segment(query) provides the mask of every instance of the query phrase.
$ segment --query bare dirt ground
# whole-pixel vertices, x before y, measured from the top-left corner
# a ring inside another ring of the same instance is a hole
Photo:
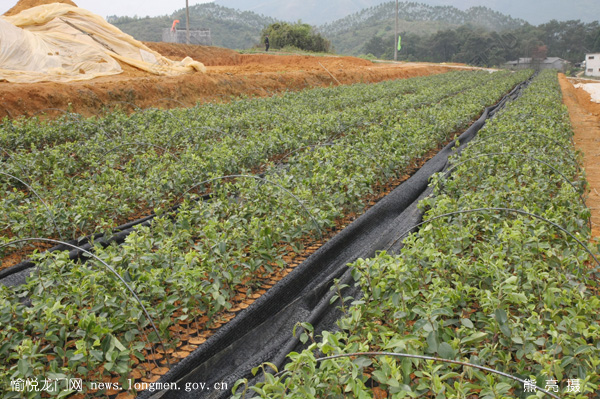
[[[576,89],[570,81],[563,74],[559,74],[559,79],[563,93],[563,101],[568,108],[575,134],[574,139],[577,148],[583,152],[583,163],[589,187],[589,191],[586,202],[591,211],[592,217],[592,236],[596,238],[600,237],[600,104],[591,102],[590,94],[581,88]]]
[[[14,118],[45,113],[50,117],[61,114],[48,108],[67,110],[87,116],[96,115],[104,108],[110,109],[118,105],[124,108],[146,107],[169,108],[194,105],[198,102],[225,101],[237,96],[266,96],[283,91],[363,82],[371,83],[394,79],[422,76],[447,72],[452,66],[420,64],[376,64],[366,60],[350,57],[261,54],[245,55],[223,48],[162,43],[145,43],[167,57],[177,60],[189,56],[207,65],[207,73],[197,73],[173,77],[156,76],[126,65],[123,74],[86,81],[62,84],[52,83],[21,84],[0,82],[0,118],[7,116]]]

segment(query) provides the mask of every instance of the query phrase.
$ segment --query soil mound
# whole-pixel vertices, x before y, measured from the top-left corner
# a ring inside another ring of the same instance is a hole
[[[188,56],[197,61],[201,62],[206,66],[219,66],[226,65],[231,66],[240,64],[242,59],[240,54],[232,50],[224,48],[207,46],[182,44],[178,43],[152,42],[144,42],[145,45],[164,56],[177,61],[181,60]]]
[[[104,109],[108,111],[120,107],[132,112],[137,109],[151,107],[165,108],[192,106],[198,102],[225,101],[238,96],[270,96],[279,92],[317,87],[327,87],[340,84],[370,83],[443,73],[457,67],[442,65],[410,63],[405,64],[375,63],[360,58],[333,56],[316,56],[277,54],[240,54],[236,51],[217,47],[168,43],[147,43],[147,46],[167,57],[176,61],[188,56],[207,65],[207,73],[176,76],[156,76],[123,63],[123,74],[97,78],[90,81],[58,83],[17,84],[0,82],[0,118],[38,115],[44,118],[60,117],[67,110],[87,116],[98,115]]]
[[[6,16],[11,16],[19,13],[24,10],[34,7],[54,3],[63,3],[71,5],[77,7],[75,3],[69,0],[20,0],[17,4],[5,13]]]

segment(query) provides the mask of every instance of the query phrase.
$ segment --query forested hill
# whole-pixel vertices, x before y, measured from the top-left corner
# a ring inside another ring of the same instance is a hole
[[[485,7],[472,7],[464,12],[452,6],[430,6],[414,2],[402,2],[399,7],[400,31],[423,35],[433,34],[440,30],[456,27],[467,24],[483,28],[489,31],[503,31],[517,29],[526,23],[522,20],[515,19]],[[391,1],[380,5],[371,7],[320,27],[320,31],[331,41],[336,51],[343,53],[358,54],[366,41],[375,36],[392,36],[395,23],[395,2]]]
[[[522,26],[523,22],[484,7],[474,7],[464,12],[452,6],[429,6],[414,2],[402,2],[400,6],[400,31],[423,35],[433,34],[440,30],[470,24],[484,27],[488,30],[502,31]],[[235,49],[243,49],[251,47],[259,43],[261,30],[277,20],[251,11],[242,11],[226,7],[213,3],[204,3],[190,7],[190,24],[192,29],[211,28],[213,45]],[[360,54],[366,42],[375,36],[384,37],[393,35],[395,2],[392,1],[368,8],[334,22],[319,27],[319,31],[332,42],[336,53]],[[170,15],[155,17],[108,17],[109,22],[139,40],[148,41],[161,41],[163,28],[170,28],[175,18],[180,20],[180,28],[185,27],[185,9],[181,9]]]
[[[399,7],[399,18],[408,22],[423,21],[440,22],[457,26],[470,23],[484,27],[491,31],[500,31],[514,29],[523,25],[525,21],[511,17],[485,7],[473,7],[463,11],[451,6],[432,6],[415,2],[400,2]],[[322,33],[331,34],[360,29],[367,25],[381,24],[390,21],[394,21],[395,5],[394,0],[379,5],[367,8],[331,23],[326,24],[321,27]]]
[[[521,18],[532,24],[542,24],[555,19],[560,21],[579,20],[589,23],[599,19],[600,13],[600,2],[595,0],[457,0],[418,0],[433,6],[452,6],[464,11],[470,7],[483,6],[517,18]],[[287,21],[296,21],[300,19],[304,22],[315,25],[320,25],[340,19],[369,7],[383,3],[388,0],[285,0],[215,0],[218,4],[228,7],[260,13]]]
[[[270,24],[277,21],[273,18],[246,11],[241,11],[225,7],[212,3],[190,6],[190,29],[211,29],[213,44],[217,46],[235,49],[244,49],[249,48],[259,43],[261,30]],[[162,41],[162,28],[170,28],[174,20],[179,19],[180,23],[179,28],[185,28],[185,9],[181,9],[168,16],[138,18],[140,17],[121,17],[113,16],[106,18],[110,23],[139,40],[146,41]]]
[[[575,63],[582,61],[586,52],[600,52],[600,26],[599,22],[585,23],[578,21],[551,21],[536,27],[484,7],[474,7],[464,11],[448,6],[430,6],[411,2],[400,4],[400,30],[403,36],[403,48],[399,55],[399,60],[443,62],[451,61],[489,65],[499,65],[509,60],[531,55],[537,49],[545,48],[548,55],[560,57]],[[319,27],[320,32],[331,41],[336,53],[352,55],[370,54],[378,58],[394,58],[394,22],[395,1],[391,1],[381,5],[368,8],[337,21]],[[235,49],[246,49],[259,44],[261,31],[277,20],[247,11],[240,11],[211,3],[190,6],[191,29],[211,28],[214,45]],[[141,41],[161,41],[163,28],[170,28],[174,19],[181,20],[181,28],[185,27],[185,11],[181,9],[168,16],[152,18],[108,17],[110,22]]]

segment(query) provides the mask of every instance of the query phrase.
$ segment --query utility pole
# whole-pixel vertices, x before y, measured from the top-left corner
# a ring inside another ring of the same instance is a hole
[[[398,59],[398,39],[399,31],[398,33],[399,25],[399,9],[398,0],[396,0],[395,22],[395,42],[394,40],[395,45],[394,60],[397,61]]]
[[[189,0],[186,0],[186,41],[189,46],[190,43],[190,27],[189,8]]]

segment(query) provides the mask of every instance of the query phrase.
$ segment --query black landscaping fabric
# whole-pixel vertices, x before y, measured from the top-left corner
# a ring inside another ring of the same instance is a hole
[[[273,362],[281,369],[289,352],[302,350],[303,346],[291,335],[296,322],[309,322],[314,326],[317,336],[322,330],[337,330],[336,321],[342,316],[338,302],[330,305],[331,291],[335,279],[350,286],[343,291],[344,296],[360,297],[360,290],[353,285],[348,264],[360,258],[371,258],[376,252],[389,247],[400,235],[422,221],[422,213],[417,206],[419,201],[432,193],[428,186],[430,176],[445,169],[449,157],[461,149],[473,139],[489,118],[509,100],[518,96],[524,84],[521,84],[495,106],[487,108],[479,119],[457,139],[446,146],[409,179],[394,190],[346,228],[326,243],[283,279],[219,330],[189,356],[176,365],[158,381],[156,385],[177,382],[180,390],[144,391],[138,397],[142,399],[175,398],[225,398],[231,395],[230,390],[213,390],[214,383],[226,383],[230,389],[239,378],[248,378],[253,384],[251,369],[265,362]],[[30,262],[25,262],[0,272],[0,283],[9,286],[23,284],[35,265]],[[120,243],[138,225],[151,224],[151,216],[120,227],[110,239],[95,237],[105,245],[113,241]],[[210,390],[190,389],[188,393],[185,388],[188,383],[205,383]],[[401,243],[394,243],[390,250],[395,253],[401,249]],[[82,252],[75,250],[70,253],[72,260],[80,257]],[[89,249],[88,239],[82,243],[84,249]],[[50,250],[65,250],[64,245]]]
[[[360,297],[360,290],[353,285],[348,264],[360,258],[370,258],[383,249],[387,248],[402,234],[421,221],[423,214],[417,207],[419,201],[432,193],[432,189],[427,186],[432,175],[445,169],[450,156],[466,146],[476,135],[490,117],[508,101],[520,95],[521,84],[494,107],[487,108],[479,119],[456,140],[447,145],[408,180],[399,186],[346,228],[326,243],[283,279],[218,331],[189,356],[172,368],[158,383],[176,383],[180,390],[167,390],[159,392],[144,391],[138,397],[142,399],[159,399],[226,398],[231,396],[230,390],[239,378],[248,378],[251,385],[261,378],[260,373],[256,378],[252,376],[251,369],[265,362],[275,363],[280,371],[285,363],[286,355],[292,351],[301,351],[304,346],[291,334],[297,322],[311,322],[317,335],[324,330],[337,330],[336,321],[342,316],[339,301],[330,305],[331,291],[335,279],[350,286],[343,291],[343,296]],[[194,383],[203,384],[211,390],[184,389]],[[226,383],[229,390],[214,390],[215,383]],[[402,243],[396,243],[390,248],[391,252],[400,251]]]

